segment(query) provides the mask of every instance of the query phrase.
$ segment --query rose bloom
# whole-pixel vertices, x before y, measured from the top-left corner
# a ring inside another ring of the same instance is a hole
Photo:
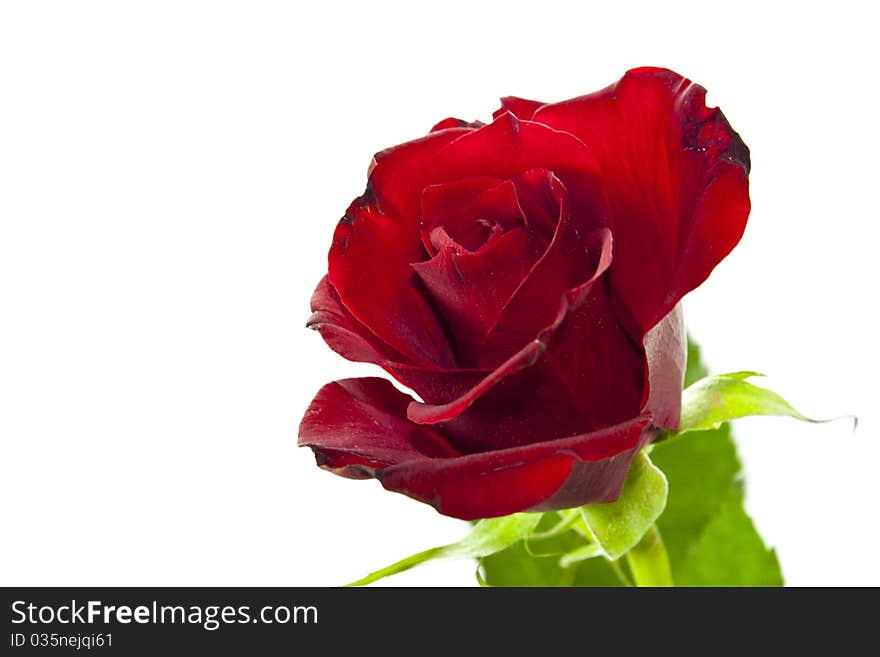
[[[420,398],[415,400],[382,378],[345,379],[324,385],[307,410],[300,426],[299,443],[312,449],[320,467],[349,478],[377,478],[384,487],[429,504],[445,515],[472,519],[614,501],[619,496],[631,459],[663,429],[678,428],[687,347],[679,300],[699,285],[740,240],[750,208],[748,193],[749,151],[718,109],[705,107],[705,89],[668,70],[640,67],[601,91],[554,104],[506,97],[490,125],[444,119],[428,135],[376,154],[364,193],[351,204],[336,228],[329,256],[329,270],[314,292],[309,326],[319,331],[329,346],[347,359],[377,364]]]

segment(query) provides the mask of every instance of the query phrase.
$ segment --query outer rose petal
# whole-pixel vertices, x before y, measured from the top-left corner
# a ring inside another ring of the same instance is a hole
[[[425,297],[419,280],[409,263],[422,259],[423,252],[417,226],[410,226],[380,212],[374,199],[367,194],[353,202],[337,227],[330,252],[328,277],[343,304],[356,319],[384,342],[414,364],[445,368],[455,367],[456,360],[441,323]]]
[[[373,334],[350,313],[341,302],[334,287],[326,276],[321,279],[311,299],[312,314],[307,323],[307,327],[318,331],[332,349],[347,359],[359,362],[382,363],[388,361],[397,362],[406,361],[403,357]]]
[[[325,275],[312,296],[312,314],[306,326],[318,331],[332,349],[349,360],[378,364],[404,385],[416,391],[423,399],[432,403],[445,403],[460,396],[478,384],[489,372],[483,370],[467,369],[437,369],[408,364],[402,356],[375,336],[344,307],[331,283]]]
[[[565,509],[588,504],[613,502],[618,498],[632,459],[649,441],[650,416],[641,416],[630,421],[591,433],[548,442],[448,459],[424,460],[399,464],[377,472],[377,477],[386,489],[402,493],[431,505],[442,514],[467,520],[501,516],[524,511],[547,511]]]
[[[510,112],[522,120],[531,120],[537,110],[545,104],[544,102],[525,99],[511,96],[501,98],[502,107],[493,113],[494,119],[502,115],[506,112]]]
[[[312,448],[321,467],[353,478],[376,477],[387,488],[430,504],[443,514],[469,520],[532,510],[552,510],[590,503],[613,501],[618,495],[631,459],[649,437],[650,416],[641,416],[627,422],[589,434],[479,454],[457,455],[436,431],[406,421],[404,412],[411,399],[382,379],[351,379],[325,385],[312,402],[301,424],[299,444]]]
[[[472,130],[466,128],[442,129],[422,138],[376,153],[365,194],[353,202],[337,226],[329,256],[329,278],[344,305],[358,321],[415,365],[451,368],[457,364],[441,325],[424,296],[410,264],[423,258],[418,223],[397,212],[394,201],[400,196],[416,198],[430,181],[426,174],[427,165],[441,148]]]
[[[682,389],[687,362],[687,341],[682,310],[679,304],[645,336],[644,343],[646,357],[647,377],[649,382],[648,395],[642,406],[652,413],[654,425],[665,429],[678,430],[680,421]]]
[[[595,199],[594,190],[599,185],[596,164],[590,152],[577,138],[539,123],[520,121],[508,112],[486,126],[476,130],[443,130],[428,136],[445,138],[452,133],[460,134],[457,139],[447,141],[443,147],[428,149],[422,142],[406,162],[400,163],[383,154],[378,155],[378,164],[371,175],[371,181],[382,210],[405,222],[418,220],[422,189],[429,184],[437,184],[473,177],[492,177],[511,179],[530,169],[542,168],[557,172],[564,183],[564,174],[583,178],[589,193],[587,207],[593,207]]]
[[[478,128],[486,124],[480,121],[469,122],[464,120],[452,117],[449,117],[439,122],[432,127],[431,132],[453,128]]]
[[[672,310],[684,294],[698,286],[741,239],[749,212],[748,181],[749,151],[718,109],[705,108],[705,89],[666,69],[644,68],[629,71],[619,82],[597,93],[538,108],[531,119],[573,134],[586,144],[598,161],[611,206],[610,224],[617,245],[612,280],[630,331],[637,340]]]
[[[304,415],[299,428],[299,446],[310,446],[316,455],[319,465],[340,475],[355,478],[374,476],[375,469],[415,458],[431,458],[455,456],[460,454],[435,430],[410,423],[405,418],[406,408],[411,398],[395,389],[387,380],[370,377],[336,381],[321,388]]]
[[[432,132],[426,136],[379,152],[374,157],[374,164],[369,171],[369,182],[382,212],[394,217],[413,230],[418,230],[417,212],[421,192],[426,186],[441,181],[437,179],[432,170],[432,166],[438,152],[451,142],[476,130],[472,128],[463,127],[442,129]]]

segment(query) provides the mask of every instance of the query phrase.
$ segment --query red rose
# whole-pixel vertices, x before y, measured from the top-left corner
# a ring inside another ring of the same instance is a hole
[[[749,151],[718,109],[704,106],[705,89],[668,70],[641,67],[602,91],[555,104],[506,97],[489,125],[446,119],[424,137],[376,154],[365,193],[352,203],[337,227],[329,256],[329,272],[314,292],[310,325],[346,359],[376,363],[424,401],[416,401],[381,378],[346,379],[322,387],[300,425],[299,444],[313,448],[319,466],[350,478],[378,478],[385,487],[430,504],[443,514],[468,519],[564,508],[617,499],[632,457],[662,429],[678,427],[686,346],[678,300],[701,283],[741,238],[749,211]]]

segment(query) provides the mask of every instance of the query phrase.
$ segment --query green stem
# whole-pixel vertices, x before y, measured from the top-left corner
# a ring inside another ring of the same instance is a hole
[[[630,550],[626,555],[636,586],[643,587],[665,587],[674,586],[668,557],[659,531],[655,524],[645,535],[639,544]]]
[[[443,546],[434,548],[412,555],[389,566],[369,574],[365,577],[356,581],[345,585],[347,587],[353,587],[364,586],[394,574],[406,571],[426,561],[444,556],[444,553],[449,553],[452,546]]]

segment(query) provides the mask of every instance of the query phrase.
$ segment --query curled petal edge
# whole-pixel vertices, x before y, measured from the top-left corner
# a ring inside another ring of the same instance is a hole
[[[506,515],[517,512],[555,510],[590,503],[612,502],[618,497],[631,460],[653,437],[650,413],[598,431],[518,447],[458,456],[445,445],[436,430],[408,422],[402,412],[410,398],[383,379],[349,379],[326,385],[309,408],[300,429],[299,445],[311,447],[320,467],[351,478],[377,478],[385,488],[429,504],[442,514],[468,520]],[[329,404],[326,391],[345,392]],[[355,437],[351,433],[352,425],[363,429]]]

